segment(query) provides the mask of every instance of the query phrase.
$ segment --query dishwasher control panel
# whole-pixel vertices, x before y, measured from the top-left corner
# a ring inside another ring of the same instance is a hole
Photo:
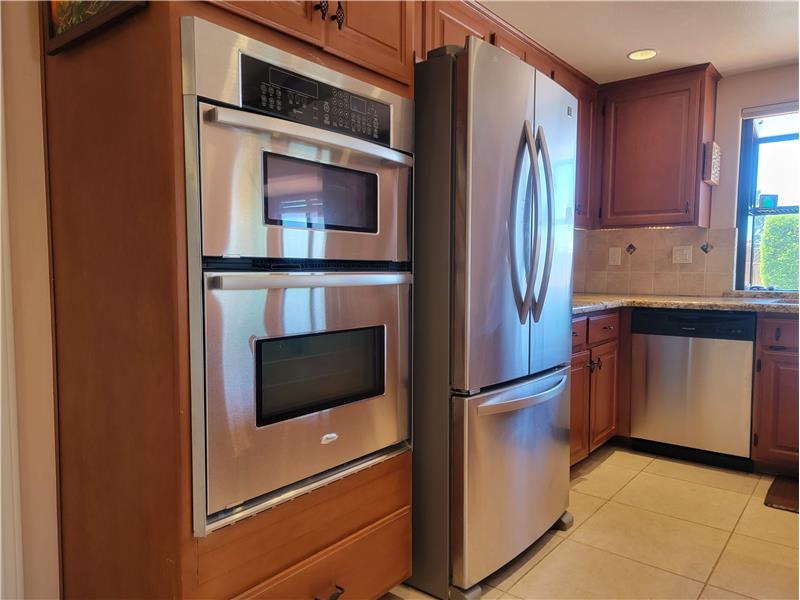
[[[641,308],[633,310],[631,326],[633,333],[687,337],[754,341],[756,328],[755,314],[746,312],[702,310],[658,309]]]

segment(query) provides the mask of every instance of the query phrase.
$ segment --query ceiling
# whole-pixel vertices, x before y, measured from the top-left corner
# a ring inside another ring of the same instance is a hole
[[[603,83],[711,61],[723,76],[798,61],[798,3],[794,1],[643,1],[638,2],[574,1],[526,1],[482,0],[488,8],[561,58],[599,83]],[[660,53],[652,60],[636,62],[627,59],[628,52],[642,48],[654,48]]]

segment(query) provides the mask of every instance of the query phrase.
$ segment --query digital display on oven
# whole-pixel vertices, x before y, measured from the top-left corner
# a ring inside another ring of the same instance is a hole
[[[242,107],[259,111],[270,115],[345,134],[389,146],[391,138],[391,107],[387,104],[325,83],[242,54],[240,58],[241,74],[241,97]]]

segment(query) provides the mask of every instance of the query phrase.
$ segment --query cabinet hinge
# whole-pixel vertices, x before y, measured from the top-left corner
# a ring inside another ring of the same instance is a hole
[[[762,367],[761,360],[762,359],[757,359],[756,364],[756,372],[761,372]]]
[[[759,434],[755,433],[753,435],[753,446],[757,446],[759,440],[758,435]]]

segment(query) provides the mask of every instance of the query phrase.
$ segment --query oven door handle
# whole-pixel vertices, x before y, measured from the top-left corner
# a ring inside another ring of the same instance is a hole
[[[220,125],[253,130],[281,137],[283,136],[308,140],[316,145],[321,144],[353,151],[389,162],[408,167],[413,166],[413,160],[410,156],[380,145],[368,141],[331,131],[294,122],[232,109],[216,107],[204,112],[204,117],[206,121]]]
[[[206,278],[208,289],[225,290],[253,290],[299,288],[353,287],[368,286],[403,285],[412,283],[412,275],[408,273],[340,273],[308,274],[296,273],[217,273],[207,273]]]

